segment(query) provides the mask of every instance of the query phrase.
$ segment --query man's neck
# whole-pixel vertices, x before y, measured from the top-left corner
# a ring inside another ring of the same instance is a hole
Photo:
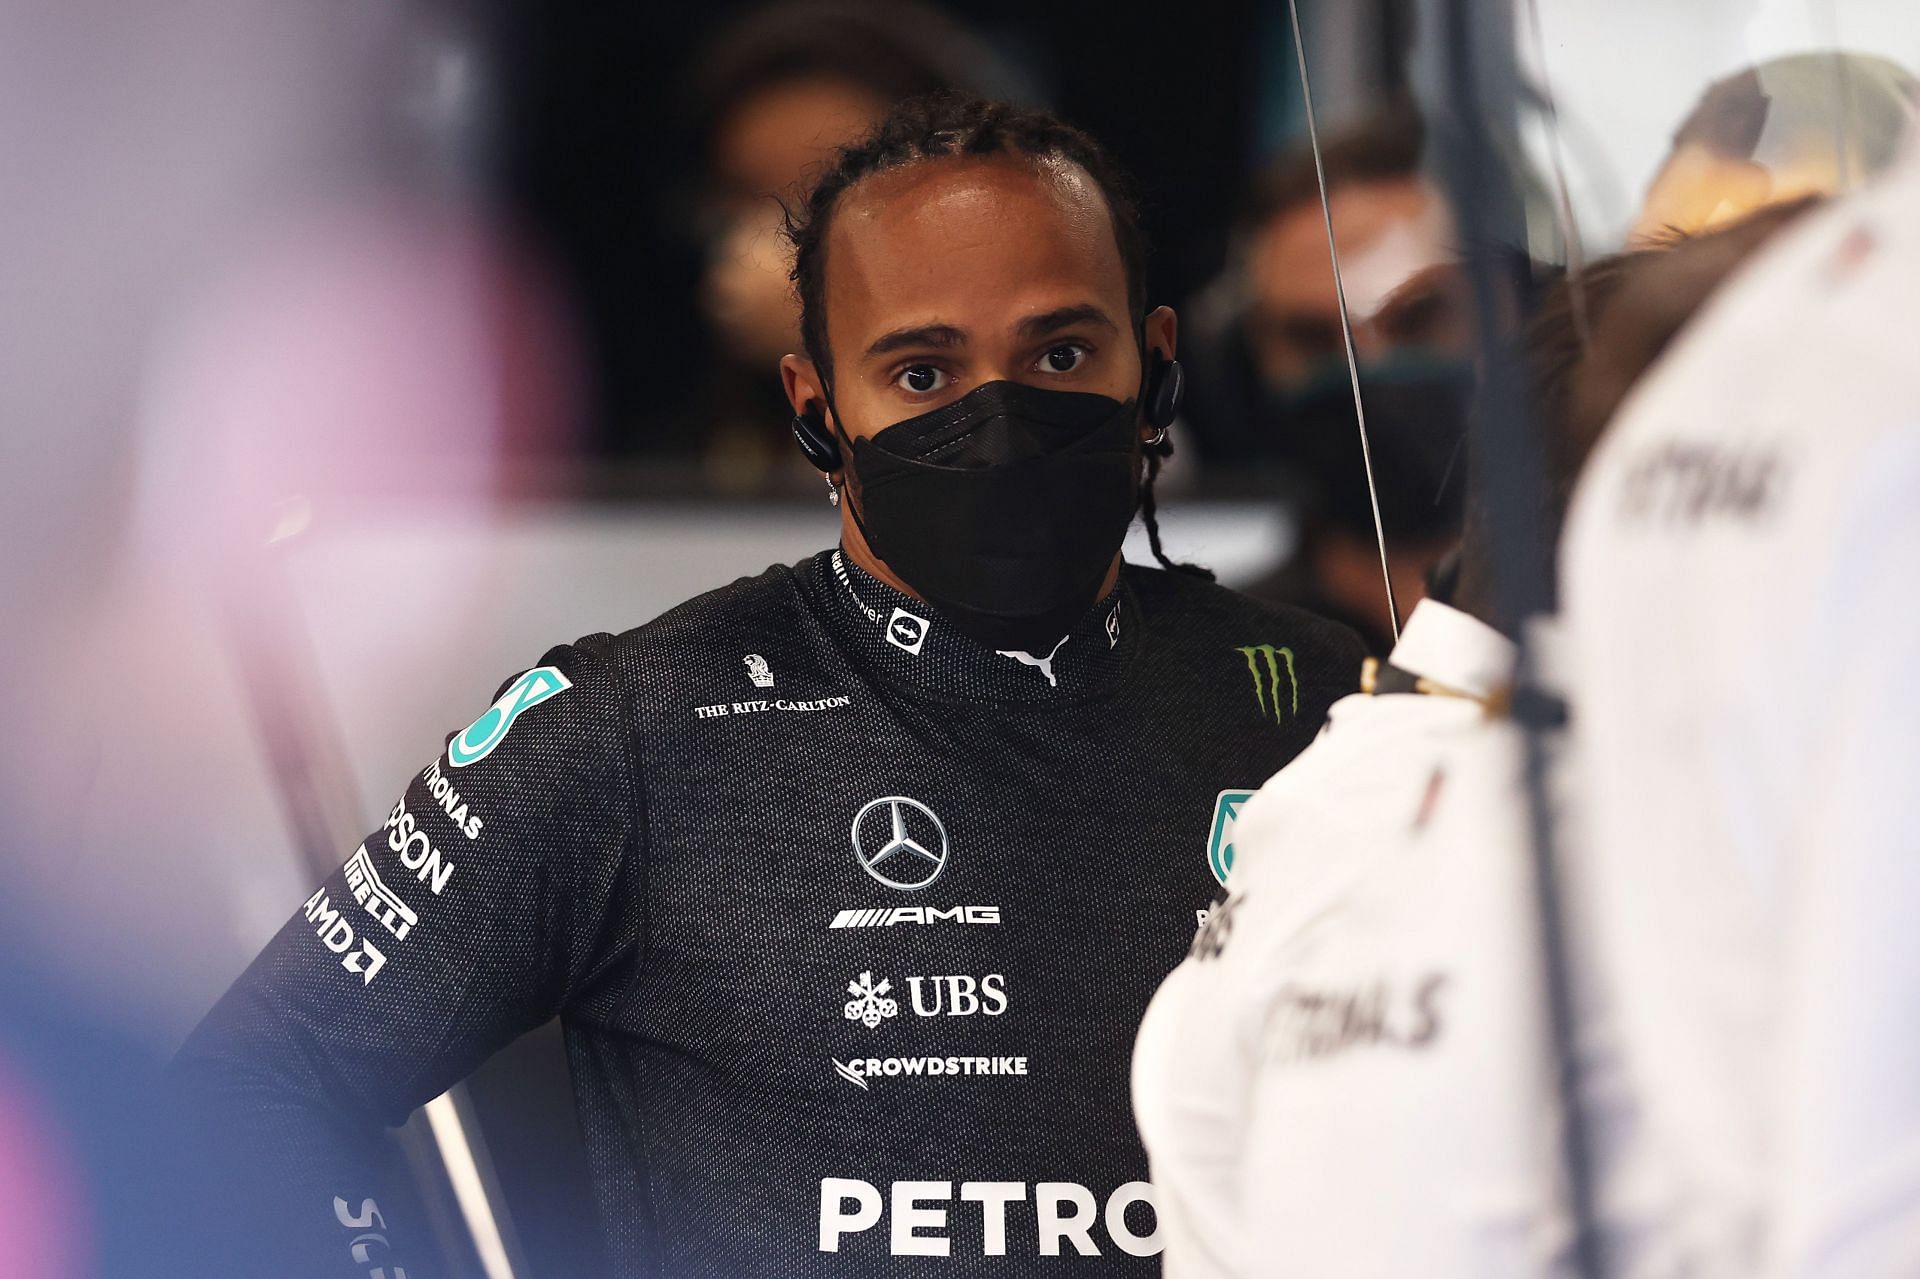
[[[924,603],[924,598],[897,575],[873,552],[857,522],[852,517],[849,507],[843,500],[841,546],[849,561],[875,579],[899,592]]]

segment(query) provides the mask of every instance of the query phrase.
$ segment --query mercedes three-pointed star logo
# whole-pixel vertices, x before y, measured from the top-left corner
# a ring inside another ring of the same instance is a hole
[[[861,865],[871,877],[895,889],[918,890],[932,884],[944,870],[948,859],[948,844],[945,829],[937,815],[922,802],[903,796],[889,796],[870,801],[859,810],[853,822],[851,832],[854,852]],[[927,843],[915,837],[915,827],[923,838],[929,837],[938,849],[930,850]]]

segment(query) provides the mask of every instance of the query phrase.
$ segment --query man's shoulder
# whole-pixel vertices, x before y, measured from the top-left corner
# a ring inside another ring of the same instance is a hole
[[[800,591],[800,578],[811,566],[811,558],[796,565],[779,564],[692,597],[644,623],[617,634],[601,634],[584,638],[608,656],[669,646],[680,651],[693,650],[756,633],[776,633],[790,628],[794,615],[807,607]]]
[[[446,738],[445,767],[459,771],[458,792],[473,798],[501,785],[524,798],[530,781],[569,778],[595,792],[614,786],[646,757],[634,745],[723,702],[771,696],[776,673],[810,686],[819,680],[803,678],[826,663],[819,624],[812,620],[795,567],[776,566],[688,600],[647,623],[620,633],[596,632],[553,646],[498,686],[491,702],[464,729]]]
[[[813,620],[802,586],[803,575],[813,570],[811,558],[796,565],[779,564],[691,598],[648,621],[620,633],[594,632],[556,650],[600,665],[618,690],[642,704],[678,699],[693,692],[748,693],[773,670],[817,659],[819,626]]]
[[[1168,641],[1213,647],[1224,639],[1241,646],[1283,645],[1297,652],[1326,659],[1330,667],[1350,668],[1355,681],[1366,650],[1361,640],[1349,627],[1300,607],[1258,600],[1196,574],[1128,564],[1124,578],[1139,603],[1143,625]]]

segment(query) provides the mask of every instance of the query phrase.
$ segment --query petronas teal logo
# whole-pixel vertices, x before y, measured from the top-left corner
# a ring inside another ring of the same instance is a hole
[[[1287,715],[1297,715],[1299,710],[1297,679],[1294,654],[1290,648],[1270,645],[1242,646],[1236,649],[1244,658],[1252,678],[1256,700],[1262,714],[1270,717],[1277,723],[1283,723]],[[1283,688],[1282,674],[1283,668],[1285,677]]]
[[[558,669],[548,666],[530,670],[513,682],[485,712],[449,743],[447,754],[449,763],[455,767],[464,767],[485,758],[502,741],[513,724],[525,711],[571,687],[570,681]]]
[[[1218,793],[1208,842],[1208,864],[1215,878],[1224,887],[1235,860],[1234,838],[1237,820],[1242,808],[1255,794],[1251,790],[1225,790]]]

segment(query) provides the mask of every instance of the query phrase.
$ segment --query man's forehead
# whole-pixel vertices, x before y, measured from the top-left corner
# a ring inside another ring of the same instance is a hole
[[[847,337],[860,338],[858,330],[890,328],[900,313],[939,310],[958,315],[996,299],[1006,306],[1020,297],[1067,292],[1101,298],[1119,317],[1125,310],[1126,276],[1107,203],[1097,184],[1078,166],[1011,155],[924,162],[873,176],[849,193],[829,229],[826,258],[829,330],[848,324]]]
[[[1026,217],[1046,218],[1076,228],[1092,223],[1111,231],[1110,212],[1100,187],[1077,165],[1066,161],[1013,154],[996,154],[987,156],[943,158],[910,164],[875,174],[848,191],[830,234],[844,235],[856,229],[904,232],[1019,213]]]

